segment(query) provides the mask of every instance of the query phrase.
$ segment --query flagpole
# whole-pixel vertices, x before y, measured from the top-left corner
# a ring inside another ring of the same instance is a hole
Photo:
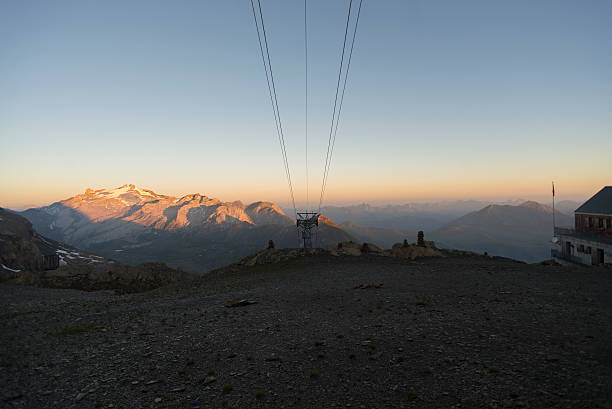
[[[553,238],[555,235],[555,197],[554,180],[552,183],[552,197],[553,221]]]

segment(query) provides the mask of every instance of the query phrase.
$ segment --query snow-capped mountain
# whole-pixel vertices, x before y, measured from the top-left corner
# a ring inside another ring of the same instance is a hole
[[[274,203],[258,202],[246,206],[240,202],[225,202],[195,193],[178,198],[161,194],[129,184],[113,189],[87,190],[83,193],[45,207],[25,210],[22,214],[30,220],[38,230],[58,240],[69,242],[77,241],[87,245],[114,239],[130,239],[146,231],[174,231],[182,229],[196,230],[200,229],[223,228],[229,225],[242,224],[253,226],[270,225],[293,225],[293,219],[287,216]]]
[[[162,261],[200,271],[228,262],[265,246],[271,238],[280,246],[295,247],[297,243],[294,219],[285,215],[281,209],[273,203],[261,201],[246,205],[241,202],[225,202],[196,193],[178,197],[163,195],[129,184],[113,189],[88,189],[83,193],[45,207],[34,208],[21,212],[41,234],[55,240],[86,249],[126,262]],[[321,230],[324,243],[351,239],[339,226],[322,218],[320,222],[327,227]],[[205,267],[193,265],[199,256]]]

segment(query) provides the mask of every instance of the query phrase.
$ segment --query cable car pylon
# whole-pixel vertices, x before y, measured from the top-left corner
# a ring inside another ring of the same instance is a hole
[[[319,213],[312,212],[308,211],[309,207],[308,162],[308,41],[307,18],[307,0],[304,0],[304,40],[305,62],[305,148],[306,182],[306,207],[307,211],[303,212],[296,212],[296,224],[298,232],[298,238],[303,249],[309,249],[313,248],[313,233],[318,227]]]
[[[318,212],[310,212],[308,173],[308,46],[307,25],[307,0],[304,0],[304,34],[305,56],[305,153],[306,175],[306,205],[307,211],[298,212],[296,206],[284,135],[269,50],[262,9],[260,0],[250,0],[254,20],[270,99],[273,111],[273,115],[289,189],[290,197],[296,217],[296,222],[298,238],[302,247],[310,250],[313,246],[313,233],[317,237],[321,209],[328,179],[342,105],[344,98],[350,64],[363,0],[359,0],[359,6],[350,43],[350,51],[344,75],[344,80],[339,102],[338,99],[340,86],[344,65],[348,32],[350,23],[353,0],[349,2],[346,24],[334,101],[334,105],[323,174],[322,184],[319,202]],[[254,1],[257,1],[257,8],[260,13],[256,12]]]
[[[298,229],[300,238],[305,249],[309,249],[313,247],[313,230],[318,227],[318,222],[320,214],[315,212],[297,212],[297,218],[296,225]]]

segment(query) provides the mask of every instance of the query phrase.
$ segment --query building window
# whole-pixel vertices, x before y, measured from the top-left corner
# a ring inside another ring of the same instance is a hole
[[[592,250],[590,246],[586,248],[586,254],[591,254],[592,252]]]
[[[579,244],[578,249],[577,251],[581,253],[585,252],[584,251],[584,245],[580,245]]]
[[[599,218],[598,221],[598,227],[603,229],[604,227],[604,220],[603,218]]]

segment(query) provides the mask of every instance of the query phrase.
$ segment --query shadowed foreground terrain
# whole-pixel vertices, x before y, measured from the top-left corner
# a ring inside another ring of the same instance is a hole
[[[268,265],[228,268],[209,273],[200,279],[139,294],[116,295],[110,291],[95,292],[0,285],[0,406],[8,408],[157,408],[344,407],[367,408],[400,407],[546,407],[583,408],[612,407],[612,276],[610,270],[531,265],[480,256],[459,256],[411,261],[373,256],[358,257],[319,255]],[[227,309],[224,305],[230,299],[245,299],[256,303]]]

